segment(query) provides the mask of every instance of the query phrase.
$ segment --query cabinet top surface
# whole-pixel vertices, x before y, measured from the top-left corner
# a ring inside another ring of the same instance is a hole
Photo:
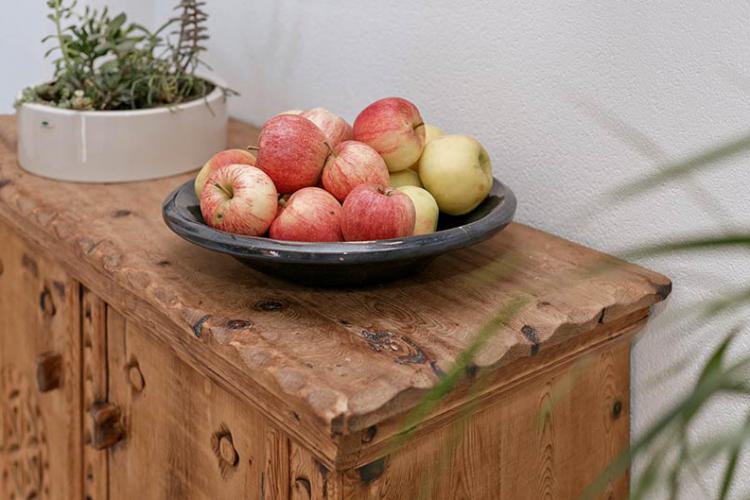
[[[253,271],[229,257],[212,253],[187,243],[169,231],[161,219],[161,202],[172,190],[194,174],[138,183],[98,185],[66,183],[44,179],[23,172],[17,165],[15,118],[0,117],[0,216],[32,241],[39,242],[73,270],[87,268],[116,289],[141,300],[174,323],[174,342],[185,350],[208,347],[217,360],[235,365],[244,374],[277,396],[308,408],[324,426],[343,425],[353,417],[400,412],[417,403],[403,395],[425,393],[449,370],[460,352],[467,348],[480,330],[491,332],[474,357],[476,366],[495,368],[535,354],[541,350],[663,300],[672,288],[668,278],[515,222],[486,243],[438,258],[420,275],[380,287],[356,290],[310,289],[284,283]],[[258,130],[238,122],[230,123],[230,146],[254,145]],[[511,303],[518,309],[508,319],[503,316]],[[97,283],[85,283],[96,291]]]

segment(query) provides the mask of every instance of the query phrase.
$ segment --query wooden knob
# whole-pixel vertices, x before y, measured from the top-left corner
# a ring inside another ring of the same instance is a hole
[[[121,411],[119,406],[106,402],[97,402],[91,408],[90,413],[92,420],[92,429],[90,445],[95,449],[100,450],[108,448],[120,441],[124,436],[124,432],[121,420]]]
[[[55,389],[61,386],[63,367],[63,359],[61,355],[54,352],[48,351],[38,355],[36,361],[36,372],[37,386],[40,392],[47,392]]]

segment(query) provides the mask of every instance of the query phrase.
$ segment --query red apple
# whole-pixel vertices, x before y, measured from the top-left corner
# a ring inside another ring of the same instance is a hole
[[[353,134],[351,125],[339,116],[324,108],[320,107],[301,112],[301,116],[307,118],[320,128],[320,129],[326,136],[331,147],[334,147],[343,141],[350,140]]]
[[[209,226],[227,232],[252,236],[256,236],[264,234],[274,219],[277,211],[278,194],[271,178],[257,167],[235,164],[220,168],[209,177],[200,198],[200,207],[203,218]]]
[[[346,241],[364,241],[404,237],[412,234],[415,226],[415,208],[411,199],[404,193],[395,189],[381,185],[363,184],[353,189],[344,201],[342,216],[342,233]]]
[[[257,166],[271,177],[279,193],[292,193],[302,188],[316,185],[326,160],[331,150],[322,131],[311,121],[299,115],[276,115],[265,123],[260,131]]]
[[[334,152],[329,157],[324,167],[321,179],[324,188],[340,201],[344,201],[351,190],[361,184],[387,185],[389,181],[389,172],[383,159],[374,149],[364,143],[353,141],[344,141],[334,148]]]
[[[206,181],[210,175],[218,169],[225,166],[233,164],[242,164],[254,166],[256,163],[256,157],[248,151],[240,149],[228,149],[215,154],[205,163],[199,172],[195,180],[195,188],[196,194],[199,199]]]
[[[375,149],[384,159],[390,171],[395,172],[408,168],[416,162],[420,156],[425,143],[425,129],[423,120],[417,108],[410,102],[404,99],[395,97],[378,100],[366,107],[357,117],[354,123],[353,130],[354,139],[366,143]]]
[[[342,241],[341,224],[341,205],[333,196],[324,190],[316,187],[306,187],[292,194],[270,227],[269,234],[271,238],[279,240],[313,242]]]

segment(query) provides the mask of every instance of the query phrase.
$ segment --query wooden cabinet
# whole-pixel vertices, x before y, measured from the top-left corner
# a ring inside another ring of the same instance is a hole
[[[81,460],[81,438],[80,431],[81,409],[81,382],[79,319],[79,285],[56,263],[45,258],[8,229],[5,224],[0,224],[0,499],[54,498],[76,498],[80,496],[79,482],[69,480],[79,475]]]
[[[358,290],[309,289],[283,283],[257,273],[232,260],[194,247],[171,234],[161,221],[160,205],[165,195],[189,176],[133,184],[87,185],[61,183],[26,175],[15,163],[13,118],[0,119],[0,498],[109,499],[505,499],[574,498],[627,446],[629,437],[630,340],[646,322],[652,305],[669,295],[671,284],[665,277],[520,224],[513,224],[489,242],[442,257],[420,274],[397,283]],[[434,404],[420,406],[453,367],[479,330],[492,332],[463,371],[456,388]],[[231,146],[255,143],[256,129],[234,122],[229,133]],[[627,474],[608,484],[602,498],[627,498]],[[498,322],[498,312],[514,304],[513,314]]]

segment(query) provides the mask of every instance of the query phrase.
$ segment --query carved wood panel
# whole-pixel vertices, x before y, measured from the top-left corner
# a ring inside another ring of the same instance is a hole
[[[0,499],[59,499],[80,498],[81,445],[80,338],[78,326],[79,287],[62,269],[12,233],[4,224],[0,225]]]

